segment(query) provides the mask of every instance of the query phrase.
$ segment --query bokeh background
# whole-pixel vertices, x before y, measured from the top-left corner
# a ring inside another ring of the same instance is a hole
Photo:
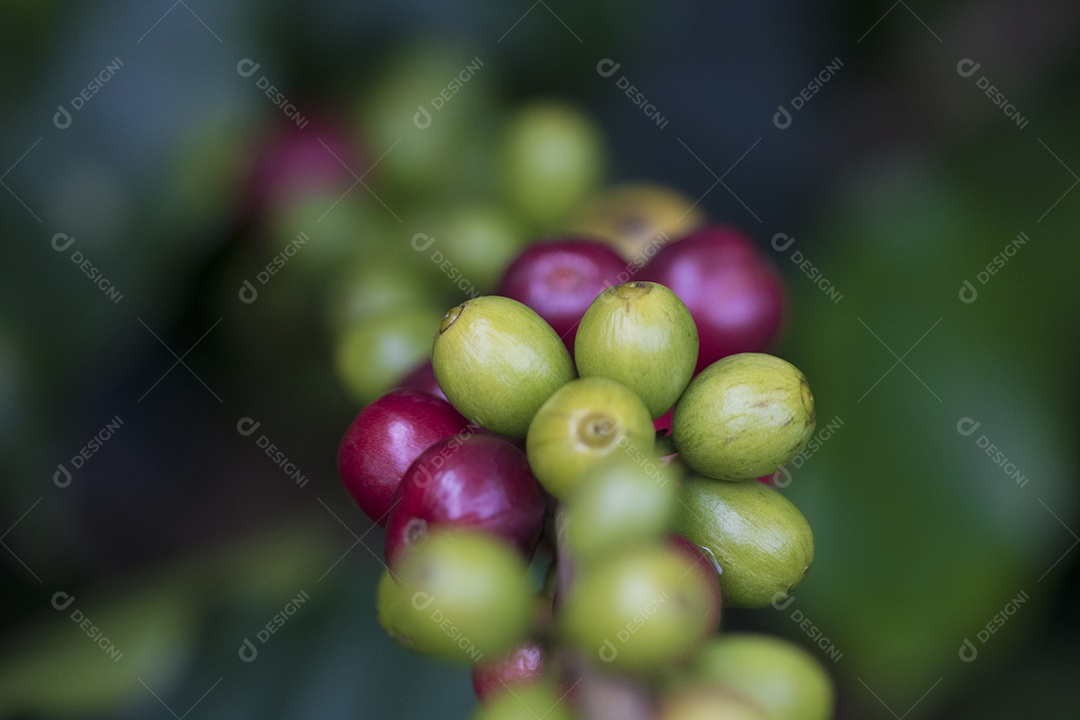
[[[789,284],[791,317],[776,352],[806,371],[821,417],[835,428],[784,488],[816,529],[815,567],[787,607],[728,613],[727,624],[788,636],[817,653],[838,682],[841,718],[1073,718],[1080,698],[1080,564],[1076,466],[1080,183],[1080,8],[1069,2],[592,2],[204,2],[8,2],[0,12],[0,216],[3,232],[0,320],[0,638],[0,716],[15,718],[466,718],[474,703],[467,670],[426,660],[397,647],[378,627],[373,606],[382,540],[338,484],[334,462],[337,441],[361,402],[333,367],[342,329],[379,301],[388,323],[426,323],[432,296],[444,302],[456,289],[408,244],[468,209],[525,243],[537,230],[500,206],[499,137],[518,107],[540,98],[566,102],[592,117],[606,146],[605,182],[660,182],[694,199],[712,218],[741,227],[772,257]],[[260,163],[291,121],[259,84],[264,77],[309,122],[298,133],[319,171],[303,186],[259,186]],[[247,304],[238,294],[301,230],[311,239]],[[412,115],[477,58],[483,63],[420,131]],[[255,442],[267,437],[308,481],[300,485]],[[413,152],[421,159],[406,182],[379,171]],[[618,86],[624,76],[663,117],[663,128]],[[111,297],[78,267],[83,257],[114,290]],[[236,430],[244,418],[261,424],[252,436]],[[108,441],[73,463],[93,437]]]

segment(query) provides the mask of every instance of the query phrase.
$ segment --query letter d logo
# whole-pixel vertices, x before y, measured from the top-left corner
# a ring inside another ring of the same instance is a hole
[[[241,660],[248,663],[254,661],[257,657],[258,652],[256,647],[251,643],[249,639],[245,638],[239,649],[238,654]]]
[[[959,299],[966,304],[974,303],[977,298],[978,293],[976,288],[967,280],[965,280],[959,292]]]
[[[414,608],[418,610],[425,610],[434,602],[434,597],[430,594],[425,592],[419,591],[412,596],[411,602]]]
[[[622,65],[609,58],[605,58],[598,62],[596,68],[599,75],[606,78],[614,74]]]
[[[239,434],[243,436],[249,436],[255,432],[261,425],[261,423],[248,417],[244,417],[239,420],[236,427]]]
[[[959,434],[966,436],[970,436],[981,426],[981,422],[976,421],[969,417],[964,417],[959,420],[956,427]]]
[[[977,658],[978,652],[977,648],[971,643],[969,639],[965,638],[964,642],[960,647],[958,652],[960,659],[964,662],[972,662]]]
[[[414,114],[413,123],[419,129],[423,130],[430,126],[432,121],[432,116],[423,105],[419,105],[417,113]]]
[[[778,610],[784,610],[794,602],[794,596],[789,595],[781,591],[774,594],[771,600],[771,603],[774,608]]]
[[[968,58],[964,58],[959,61],[956,67],[959,75],[966,78],[972,76],[982,65]]]
[[[54,608],[58,610],[64,610],[72,604],[75,598],[75,597],[63,591],[59,591],[53,595],[51,603]]]
[[[241,301],[246,304],[252,304],[257,298],[258,293],[256,288],[251,284],[249,280],[245,280],[237,295]]]
[[[244,58],[238,62],[236,69],[239,76],[247,78],[254,74],[261,66],[260,64],[248,58]]]
[[[58,469],[53,476],[53,481],[56,486],[60,488],[65,488],[70,485],[72,478],[70,471],[62,463],[57,465]]]
[[[57,128],[63,130],[69,127],[72,122],[72,116],[63,105],[58,105],[58,111],[54,114],[53,123]]]
[[[612,662],[617,658],[618,652],[617,648],[611,642],[609,639],[605,639],[604,643],[599,649],[598,654],[601,660],[606,663]]]
[[[75,241],[75,239],[65,233],[56,233],[52,238],[51,243],[52,247],[58,252],[65,252]]]
[[[782,130],[786,129],[792,124],[792,117],[788,110],[782,105],[779,105],[776,113],[774,114],[773,121],[774,126]]]

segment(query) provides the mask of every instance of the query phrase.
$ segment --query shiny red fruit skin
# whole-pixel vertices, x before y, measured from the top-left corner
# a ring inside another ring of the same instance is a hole
[[[721,617],[722,603],[721,589],[719,579],[719,568],[715,560],[710,557],[697,545],[682,535],[671,533],[668,537],[668,545],[680,551],[694,563],[695,569],[699,570],[703,578],[710,589],[711,600],[710,605],[710,617],[707,626],[707,636],[715,635],[719,629]]]
[[[576,326],[593,300],[608,286],[625,282],[631,271],[624,260],[608,245],[596,240],[580,237],[568,237],[551,240],[541,241],[528,247],[511,262],[497,288],[496,293],[519,301],[531,308],[547,322],[563,340],[573,357]]]
[[[684,302],[694,319],[699,335],[699,354],[695,374],[722,357],[743,352],[762,352],[769,349],[780,332],[786,312],[786,297],[782,279],[775,267],[740,231],[728,226],[712,224],[662,248],[643,270],[641,279],[657,282],[668,287]]]
[[[481,663],[473,666],[472,675],[473,688],[480,702],[485,703],[492,697],[514,687],[541,681],[545,663],[545,651],[539,643],[529,642],[516,648],[508,654],[489,663]]]
[[[531,558],[543,525],[546,501],[541,487],[530,469],[526,454],[507,440],[491,435],[478,433],[463,437],[452,437],[436,443],[423,452],[407,470],[395,496],[387,524],[385,550],[388,563],[392,566],[408,547],[426,534],[428,525],[449,525],[485,531],[503,538],[519,549],[526,558]]]
[[[397,385],[401,388],[413,388],[422,390],[434,395],[446,401],[447,399],[435,377],[432,365],[430,361],[418,366],[401,380]]]
[[[407,469],[422,452],[434,443],[466,431],[469,422],[447,402],[428,393],[417,389],[397,389],[384,395],[361,410],[347,430],[340,444],[337,457],[339,474],[346,489],[365,513],[379,525],[385,526],[394,495]]]

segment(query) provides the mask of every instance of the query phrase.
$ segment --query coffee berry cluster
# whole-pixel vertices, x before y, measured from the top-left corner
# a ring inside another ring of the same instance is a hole
[[[495,293],[469,299],[448,310],[435,332],[430,364],[361,410],[341,441],[338,459],[342,482],[364,512],[385,529],[385,571],[377,586],[377,618],[390,635],[412,650],[472,666],[480,720],[631,717],[618,703],[630,703],[640,718],[686,719],[821,720],[832,716],[833,686],[819,663],[808,652],[778,637],[721,630],[723,607],[762,607],[798,586],[813,561],[814,539],[806,517],[768,481],[803,449],[815,430],[814,399],[805,375],[789,362],[766,353],[780,328],[785,303],[776,271],[744,235],[726,226],[706,226],[660,248],[645,265],[629,265],[607,244],[577,236],[534,243],[510,264]]]

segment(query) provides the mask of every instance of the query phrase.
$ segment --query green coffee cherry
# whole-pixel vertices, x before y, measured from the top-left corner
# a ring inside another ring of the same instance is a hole
[[[674,472],[653,457],[619,453],[591,469],[567,502],[565,541],[576,559],[585,563],[606,561],[616,554],[660,543],[674,519],[677,496],[677,480]]]
[[[557,389],[574,378],[573,364],[565,346],[552,328],[538,315],[522,303],[501,296],[482,296],[464,302],[447,312],[435,338],[432,360],[436,380],[451,403],[467,418],[490,430],[513,437],[524,437],[536,412]]]
[[[548,720],[574,720],[575,716],[563,701],[564,693],[557,690],[551,682],[542,682],[536,684],[516,687],[511,691],[499,693],[492,698],[485,707],[479,708],[473,716],[472,720]]]
[[[538,410],[529,427],[527,438],[527,451],[531,468],[541,484],[557,498],[565,499],[599,461],[618,454],[632,453],[636,457],[651,459],[655,441],[653,424],[646,407],[634,393],[619,383],[604,378],[592,377],[572,381],[559,388]]]
[[[827,720],[833,717],[834,693],[830,678],[818,660],[798,645],[776,637],[747,633],[735,633],[724,635],[711,641],[699,650],[692,663],[691,676],[700,681],[722,684],[754,699],[768,712],[769,720]]]
[[[378,590],[378,609],[380,621],[390,634],[411,649],[457,662],[474,663],[486,658],[492,659],[508,651],[526,637],[533,610],[533,601],[524,563],[513,549],[496,538],[481,532],[443,529],[435,531],[410,549],[397,568],[396,583],[387,572],[380,582]]]
[[[662,546],[655,548],[622,554],[605,564],[583,568],[570,591],[560,619],[563,635],[594,663],[634,671],[655,670],[691,652],[708,632],[713,595],[689,558],[677,549]]]
[[[811,528],[802,513],[778,491],[761,483],[727,483],[704,478],[690,478],[680,488],[680,510],[675,530],[713,553],[721,568],[720,583],[725,604],[740,607],[765,607],[777,596],[784,596],[801,582],[813,559],[814,546]]]
[[[814,401],[805,377],[797,368],[782,359],[762,353],[744,353],[726,357],[707,367],[691,382],[675,407],[672,422],[672,434],[681,459],[698,472],[706,476],[725,480],[742,481],[770,474],[799,454],[812,436],[815,425]]]
[[[403,310],[393,310],[359,320],[342,333],[336,344],[334,361],[337,375],[354,399],[367,404],[389,389],[407,372],[428,357],[431,329],[438,320],[438,311],[425,308],[408,308]]]
[[[729,689],[706,686],[690,686],[676,691],[661,700],[659,720],[772,720],[763,708],[752,699]]]
[[[605,377],[624,384],[641,398],[654,420],[669,410],[690,382],[697,361],[698,337],[694,321],[686,307],[678,297],[662,284],[638,281],[608,288],[595,299],[581,320],[575,340],[575,358],[579,374],[583,377],[596,376]]]

